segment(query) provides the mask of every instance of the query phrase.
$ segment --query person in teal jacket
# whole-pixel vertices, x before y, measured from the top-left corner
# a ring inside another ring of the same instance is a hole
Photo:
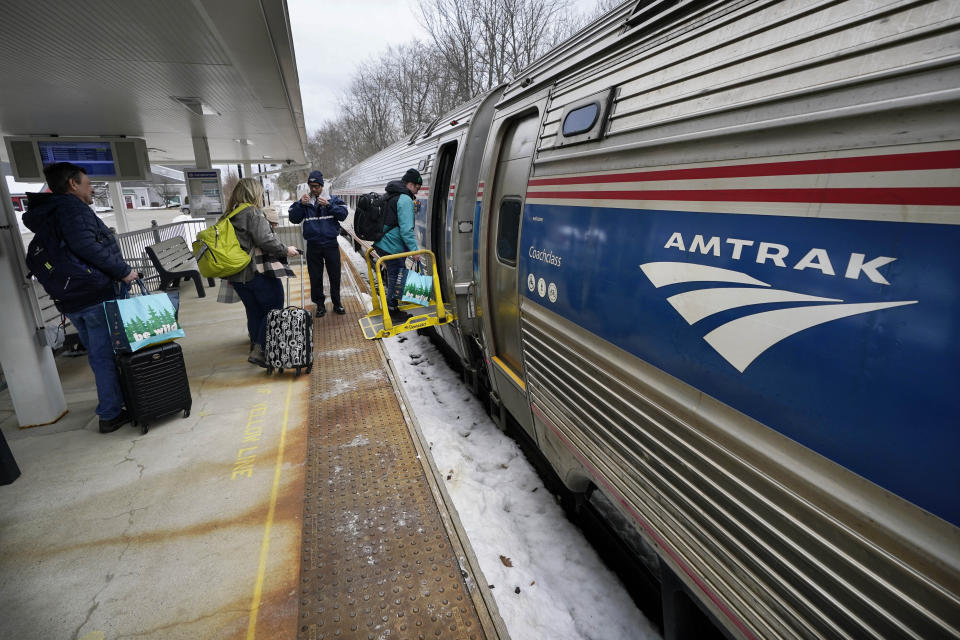
[[[385,218],[387,222],[384,227],[384,236],[374,245],[380,257],[406,252],[419,250],[414,229],[415,213],[415,197],[422,184],[422,178],[418,171],[411,168],[400,179],[389,182],[385,189],[387,196],[386,206],[388,207]],[[396,280],[404,268],[404,260],[386,261],[387,276],[386,281],[388,309],[394,320],[405,320],[408,315],[398,309],[398,292],[395,286]],[[415,260],[419,261],[420,256],[416,256]]]

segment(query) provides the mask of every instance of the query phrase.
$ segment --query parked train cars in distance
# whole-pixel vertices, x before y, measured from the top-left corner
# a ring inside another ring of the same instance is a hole
[[[960,638],[960,358],[960,124],[960,2],[818,2],[753,0],[742,2],[627,3],[593,24],[504,85],[352,168],[336,185],[347,197],[378,189],[412,165],[425,175],[416,229],[421,242],[437,254],[445,299],[456,300],[458,321],[439,331],[501,418],[516,424],[538,447],[570,490],[601,492],[655,553],[663,588],[666,637],[684,637],[686,614],[676,613],[676,598],[688,597],[726,635],[738,638]]]

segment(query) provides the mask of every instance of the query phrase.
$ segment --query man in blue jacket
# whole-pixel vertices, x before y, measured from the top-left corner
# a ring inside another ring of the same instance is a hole
[[[331,195],[329,199],[322,196],[324,182],[322,172],[315,170],[309,174],[308,183],[310,192],[302,196],[300,200],[291,205],[288,211],[290,222],[296,224],[302,222],[302,233],[307,245],[307,262],[311,288],[311,297],[316,306],[316,316],[321,317],[326,313],[323,283],[323,274],[325,265],[330,285],[330,294],[334,312],[341,315],[345,313],[340,296],[341,266],[340,250],[337,240],[340,230],[339,223],[346,219],[348,213],[344,201],[338,197]]]
[[[385,187],[387,212],[385,217],[387,221],[398,221],[395,226],[388,222],[384,227],[384,235],[374,246],[381,257],[393,254],[419,250],[415,232],[415,201],[416,195],[422,185],[422,177],[416,169],[410,168],[400,179],[389,182]],[[405,321],[408,315],[398,309],[397,292],[395,288],[395,282],[404,265],[404,260],[386,260],[386,281],[388,310],[393,321]],[[420,261],[419,254],[413,260]]]
[[[102,303],[117,297],[117,282],[131,283],[138,275],[123,259],[120,248],[113,234],[92,210],[94,190],[84,169],[66,161],[45,166],[44,173],[51,193],[28,193],[28,210],[22,217],[24,224],[38,236],[49,234],[58,241],[61,250],[70,252],[90,268],[90,277],[77,280],[79,287],[67,300],[57,300],[57,306],[77,329],[81,342],[87,351],[89,364],[94,374],[98,397],[96,412],[99,417],[99,430],[103,433],[112,432],[130,420],[125,410],[111,342],[111,337]]]

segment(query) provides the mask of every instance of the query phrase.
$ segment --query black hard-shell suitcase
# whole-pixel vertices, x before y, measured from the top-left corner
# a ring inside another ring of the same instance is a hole
[[[267,323],[264,350],[268,376],[276,368],[281,374],[284,369],[295,369],[298,376],[303,369],[308,373],[312,370],[313,344],[312,328],[313,328],[312,314],[304,308],[290,305],[289,278],[286,290],[287,306],[282,309],[270,311],[267,316]],[[303,280],[305,273],[302,253],[300,254],[301,266],[300,282],[301,286],[301,304],[305,303]]]
[[[160,417],[183,410],[185,418],[189,416],[192,400],[181,346],[174,341],[145,348],[135,352],[118,354],[116,359],[119,369],[119,375],[127,410],[134,424],[140,424],[142,434],[147,433],[149,423]]]

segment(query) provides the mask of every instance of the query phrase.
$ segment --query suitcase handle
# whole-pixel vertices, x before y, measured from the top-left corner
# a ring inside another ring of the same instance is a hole
[[[300,259],[300,278],[299,276],[301,292],[301,307],[305,308],[304,278],[304,251],[301,249],[297,249]],[[288,284],[286,288],[286,306],[290,307],[290,295],[289,280],[291,276],[287,276]]]

